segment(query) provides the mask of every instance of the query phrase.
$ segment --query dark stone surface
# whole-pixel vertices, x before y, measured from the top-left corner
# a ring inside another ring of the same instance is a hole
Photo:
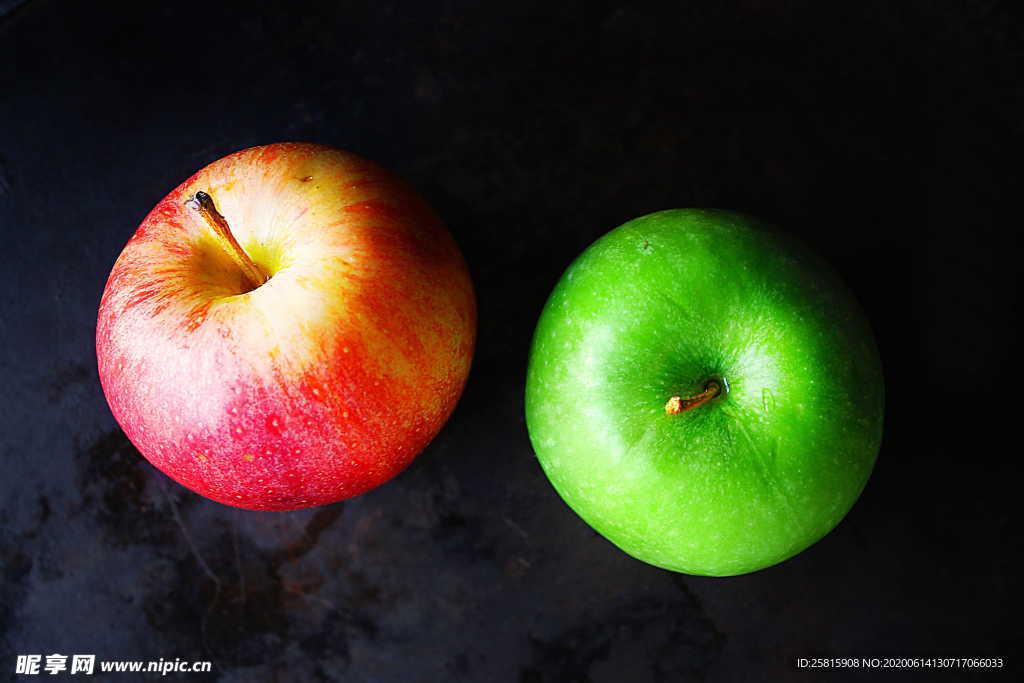
[[[865,679],[863,672],[799,672],[793,662],[800,656],[1020,655],[1023,638],[1015,603],[1022,543],[1017,518],[1019,442],[1007,438],[1019,406],[1009,382],[1017,305],[1021,119],[1021,28],[1008,3],[950,1],[817,3],[770,0],[716,3],[243,2],[210,4],[0,2],[0,220],[4,249],[0,280],[0,449],[0,672],[13,672],[15,653],[94,653],[101,659],[212,659],[217,681],[705,681]],[[447,427],[411,468],[390,484],[344,504],[287,514],[241,512],[199,498],[162,476],[137,455],[113,421],[97,381],[93,345],[95,311],[112,262],[143,216],[168,190],[201,166],[242,147],[280,140],[311,140],[350,149],[390,166],[422,190],[448,222],[471,264],[480,302],[480,346],[466,395]],[[875,475],[849,517],[818,545],[776,568],[727,580],[677,576],[631,560],[595,534],[560,502],[531,455],[521,405],[527,345],[544,299],[568,262],[596,237],[633,216],[681,205],[748,210],[796,233],[832,261],[862,299],[878,334],[889,390],[885,441]],[[902,672],[900,680],[1005,678],[989,673]]]

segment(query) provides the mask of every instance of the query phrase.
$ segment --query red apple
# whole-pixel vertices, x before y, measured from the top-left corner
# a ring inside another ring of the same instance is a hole
[[[130,440],[151,463],[185,486],[216,501],[248,509],[283,510],[319,505],[355,496],[388,481],[406,467],[439,431],[455,406],[469,372],[475,334],[475,300],[467,268],[450,234],[425,202],[395,175],[355,154],[312,144],[282,143],[243,150],[210,164],[172,191],[146,217],[115,262],[100,304],[96,342],[100,379],[112,412]]]

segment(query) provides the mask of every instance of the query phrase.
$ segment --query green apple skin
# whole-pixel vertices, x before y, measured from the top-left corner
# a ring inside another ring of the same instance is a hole
[[[880,360],[870,327],[851,293],[828,265],[801,245],[746,216],[725,211],[673,210],[646,215],[620,226],[591,245],[564,273],[542,312],[531,349],[526,387],[526,419],[532,443],[545,473],[565,502],[596,530],[631,556],[665,569],[697,575],[728,576],[755,571],[783,561],[816,542],[838,524],[858,498],[872,471],[881,441],[884,391]],[[710,401],[674,415],[666,412],[669,398],[699,395],[711,379],[727,388]]]

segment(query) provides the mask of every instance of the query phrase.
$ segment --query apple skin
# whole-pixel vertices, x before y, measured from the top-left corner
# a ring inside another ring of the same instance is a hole
[[[751,572],[781,562],[813,544],[840,522],[862,491],[875,463],[883,429],[883,382],[880,361],[870,328],[856,301],[829,266],[799,244],[737,213],[702,210],[673,210],[651,214],[626,223],[595,242],[565,272],[542,311],[531,350],[526,388],[526,417],[531,440],[544,471],[562,498],[592,527],[630,555],[659,567],[690,574],[724,576]],[[665,405],[672,396],[695,397],[715,378],[728,388],[706,404],[669,415]]]
[[[128,438],[152,464],[185,486],[215,501],[246,509],[283,510],[315,506],[355,496],[388,481],[406,467],[439,431],[455,406],[468,375],[474,344],[476,319],[474,293],[465,262],[446,228],[422,199],[392,173],[354,154],[314,144],[280,143],[243,150],[208,165],[172,191],[145,218],[114,264],[99,308],[96,344],[100,380],[112,411]],[[271,277],[257,288],[247,292],[240,271],[212,237],[212,231],[186,202],[198,190],[210,194],[240,245]]]

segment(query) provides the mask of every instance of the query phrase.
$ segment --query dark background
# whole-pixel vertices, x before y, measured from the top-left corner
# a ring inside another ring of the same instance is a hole
[[[1015,604],[1020,555],[1018,443],[1004,437],[1021,417],[1010,375],[1017,303],[1021,121],[1021,26],[1005,1],[624,3],[598,2],[366,2],[108,3],[0,1],[0,428],[3,468],[0,472],[0,671],[13,672],[15,654],[94,653],[100,659],[210,659],[219,681],[704,681],[866,679],[865,673],[796,671],[797,656],[1002,656],[1015,666],[1024,638]],[[441,435],[404,474],[378,490],[342,504],[291,513],[246,513],[202,499],[169,480],[141,459],[116,426],[98,384],[93,345],[95,311],[112,262],[145,214],[169,190],[200,167],[242,147],[283,140],[315,141],[353,150],[399,172],[423,192],[449,224],[471,267],[481,307],[478,354],[463,400]],[[888,398],[884,444],[873,478],[847,519],[819,544],[779,566],[735,579],[675,575],[630,559],[589,529],[556,496],[533,457],[522,414],[527,347],[543,301],[568,263],[594,239],[632,216],[686,205],[748,210],[797,234],[836,265],[869,313],[885,364]],[[1006,672],[903,672],[885,679],[1006,678]]]

